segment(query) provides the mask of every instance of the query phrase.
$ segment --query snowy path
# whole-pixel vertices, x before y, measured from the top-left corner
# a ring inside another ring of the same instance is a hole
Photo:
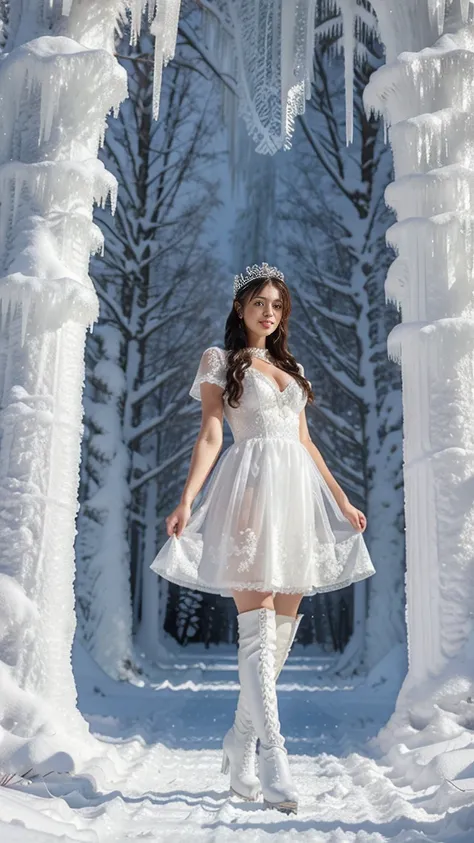
[[[81,708],[87,711],[93,733],[116,746],[123,764],[110,786],[97,791],[85,777],[48,782],[49,794],[43,783],[27,788],[0,788],[0,840],[4,843],[51,843],[55,841],[90,843],[131,841],[228,841],[247,833],[247,841],[264,841],[269,833],[279,832],[283,840],[302,839],[317,843],[413,843],[417,841],[444,843],[473,843],[472,808],[459,809],[450,827],[446,818],[435,813],[432,794],[405,792],[388,777],[388,770],[377,766],[366,738],[374,736],[393,710],[393,694],[356,689],[351,681],[332,680],[323,661],[301,656],[292,657],[279,682],[281,718],[300,795],[298,817],[289,817],[228,797],[227,778],[220,774],[220,741],[232,718],[237,692],[235,655],[222,655],[199,654],[197,662],[181,659],[161,679],[142,688],[115,684],[98,673],[87,690],[79,676]]]

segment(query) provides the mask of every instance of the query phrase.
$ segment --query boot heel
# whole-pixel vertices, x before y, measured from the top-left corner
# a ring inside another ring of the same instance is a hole
[[[223,752],[222,763],[221,768],[221,772],[226,775],[229,771],[230,764],[228,755],[224,750]]]

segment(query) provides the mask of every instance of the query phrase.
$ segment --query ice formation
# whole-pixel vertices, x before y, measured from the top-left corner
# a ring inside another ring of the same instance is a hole
[[[131,8],[133,34],[147,11],[156,40],[154,112],[157,116],[162,66],[172,57],[180,2],[93,0],[87,4],[63,0],[61,17],[57,3],[29,1],[12,5],[8,36],[0,67],[0,98],[3,132],[0,138],[0,224],[2,344],[1,357],[0,542],[2,561],[0,581],[0,677],[2,689],[0,761],[3,769],[41,768],[60,749],[71,749],[53,763],[70,769],[93,743],[75,708],[75,688],[69,661],[73,630],[73,547],[82,418],[83,351],[86,327],[97,318],[98,301],[87,271],[89,254],[103,246],[100,233],[92,222],[92,202],[115,202],[116,184],[95,159],[105,131],[105,117],[126,95],[126,76],[113,56],[115,19]],[[472,360],[474,328],[471,284],[473,259],[471,204],[473,160],[472,121],[474,34],[471,3],[447,4],[441,0],[372,0],[389,64],[375,73],[365,95],[367,108],[383,113],[394,152],[395,180],[386,193],[399,218],[387,235],[398,254],[387,280],[387,295],[400,305],[403,322],[390,334],[389,354],[401,361],[404,385],[407,538],[407,580],[410,669],[393,723],[386,729],[387,743],[406,729],[406,746],[417,751],[411,724],[430,725],[433,687],[439,707],[455,709],[459,724],[469,723],[469,658],[474,612],[472,480],[474,469]],[[301,112],[310,90],[315,0],[256,4],[248,0],[200,0],[208,15],[208,33],[227,70],[238,78],[242,115],[261,152],[271,152],[289,143],[295,115]],[[354,49],[354,25],[363,3],[343,0],[346,51]],[[349,117],[352,98],[350,66],[346,58]],[[468,742],[465,731],[457,737],[459,748]],[[406,701],[412,705],[410,726],[406,721]]]
[[[304,112],[305,100],[311,96],[311,88],[315,27],[316,0],[275,0],[258,4],[251,0],[201,0],[200,5],[206,12],[205,42],[221,72],[235,79],[237,84],[238,110],[243,119],[259,153],[272,153],[290,146],[296,116]],[[229,111],[235,107],[235,97],[227,98],[228,120],[233,120]]]
[[[98,750],[75,706],[76,692],[69,658],[75,624],[73,586],[75,529],[82,418],[85,331],[98,317],[98,298],[88,272],[89,255],[103,247],[101,230],[91,221],[94,201],[104,206],[109,196],[114,213],[117,190],[116,179],[96,158],[103,141],[108,112],[116,112],[127,93],[126,72],[114,58],[116,22],[130,8],[133,41],[146,8],[157,38],[154,110],[157,116],[161,69],[173,54],[180,0],[152,1],[93,0],[87,3],[26,0],[10,4],[0,71],[0,104],[2,112],[0,143],[0,279],[1,345],[0,387],[2,392],[0,463],[0,682],[2,689],[0,712],[0,769],[20,772],[72,768]]]
[[[398,304],[403,320],[388,336],[388,353],[402,365],[404,420],[404,464],[407,560],[406,588],[409,647],[409,671],[397,703],[397,712],[379,738],[392,760],[412,754],[411,768],[405,781],[438,781],[448,767],[454,776],[473,762],[471,753],[456,754],[469,743],[469,704],[473,681],[469,658],[474,630],[474,512],[472,504],[472,481],[474,470],[473,404],[474,310],[472,293],[473,261],[473,120],[474,26],[463,22],[461,15],[446,18],[445,33],[435,40],[444,21],[444,3],[388,3],[374,2],[391,61],[374,73],[364,95],[367,110],[383,113],[393,151],[395,180],[386,190],[386,200],[396,211],[397,221],[386,234],[397,255],[386,280],[386,296]],[[457,738],[447,744],[441,737],[455,725]],[[417,733],[421,729],[430,730],[426,740]],[[462,4],[465,20],[469,4]],[[400,53],[403,43],[410,48]]]

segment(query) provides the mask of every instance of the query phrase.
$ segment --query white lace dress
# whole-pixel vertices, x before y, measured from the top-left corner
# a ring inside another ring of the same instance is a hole
[[[202,501],[192,514],[179,539],[173,534],[161,548],[150,566],[156,573],[173,582],[194,589],[230,596],[233,590],[254,590],[275,592],[310,594],[338,589],[368,577],[375,573],[362,533],[358,533],[341,512],[332,493],[311,456],[299,440],[299,414],[306,404],[306,396],[294,378],[281,392],[274,380],[252,366],[244,373],[244,389],[239,408],[232,408],[224,400],[224,414],[233,433],[234,443],[222,453],[214,468]],[[200,401],[200,384],[205,381],[225,387],[226,351],[214,345],[203,353],[190,395]]]

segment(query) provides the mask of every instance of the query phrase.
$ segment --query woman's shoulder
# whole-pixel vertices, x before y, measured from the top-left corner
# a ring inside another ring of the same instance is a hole
[[[213,373],[222,372],[224,374],[226,369],[227,353],[224,349],[215,345],[207,347],[202,353],[199,366],[200,370],[208,372],[215,372]]]
[[[205,348],[202,354],[202,357],[207,360],[212,361],[217,359],[223,361],[227,359],[227,351],[224,349],[216,345]]]

